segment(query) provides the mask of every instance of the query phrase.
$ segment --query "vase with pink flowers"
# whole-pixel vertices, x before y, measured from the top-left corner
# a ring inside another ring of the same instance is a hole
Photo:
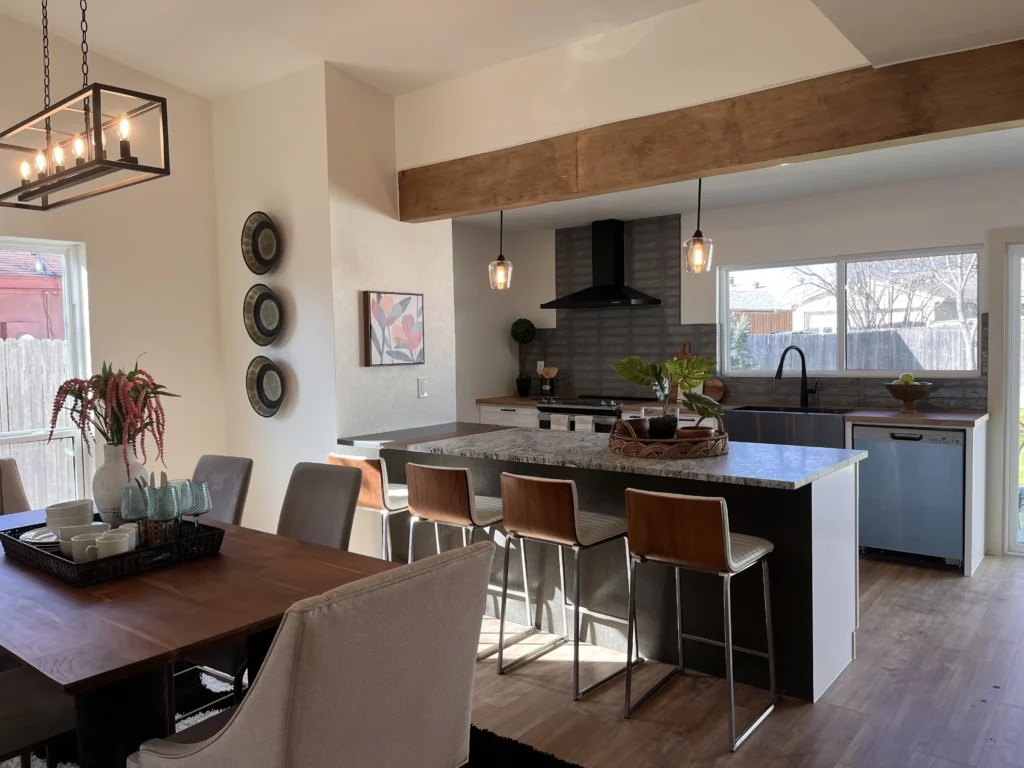
[[[68,410],[72,421],[79,430],[84,444],[91,454],[91,443],[103,439],[103,464],[97,468],[92,481],[93,499],[104,522],[120,524],[121,491],[137,478],[146,478],[144,464],[147,460],[147,438],[155,444],[155,456],[163,463],[166,419],[161,397],[177,397],[136,364],[132,370],[115,369],[104,361],[100,373],[86,379],[68,379],[59,388],[53,404],[50,435],[51,440],[62,410]]]

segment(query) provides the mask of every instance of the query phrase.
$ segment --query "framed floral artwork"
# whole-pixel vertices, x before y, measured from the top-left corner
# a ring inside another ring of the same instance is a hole
[[[364,366],[424,364],[425,359],[424,319],[423,294],[416,294],[363,291],[363,301],[366,335],[364,341]]]

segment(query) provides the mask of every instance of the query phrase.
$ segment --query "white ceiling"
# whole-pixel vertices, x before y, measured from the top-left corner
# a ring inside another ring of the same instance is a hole
[[[210,99],[262,83],[325,59],[388,93],[400,94],[506,61],[546,50],[697,2],[688,0],[415,0],[95,0],[88,10],[90,49]],[[49,5],[50,32],[77,43],[80,39],[78,4],[63,0]],[[31,0],[0,0],[0,13],[39,28],[40,4]]]
[[[1024,38],[1024,0],[812,0],[822,12],[873,65],[877,66],[1001,43]]]
[[[931,141],[714,177],[704,182],[703,205],[706,209],[749,205],[783,199],[800,198],[863,188],[921,181],[1024,167],[1024,128],[1020,128]],[[633,219],[696,211],[697,181],[689,181],[506,211],[504,227],[508,232],[522,232],[578,226],[603,218]],[[498,228],[498,213],[461,217],[458,222]]]

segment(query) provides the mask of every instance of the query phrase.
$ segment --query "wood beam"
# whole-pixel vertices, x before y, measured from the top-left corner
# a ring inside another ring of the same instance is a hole
[[[402,171],[399,175],[400,209],[402,221],[425,221],[526,206],[712,176],[778,164],[948,136],[1024,125],[1024,40],[879,68],[863,67],[727,99],[605,125],[497,151]]]

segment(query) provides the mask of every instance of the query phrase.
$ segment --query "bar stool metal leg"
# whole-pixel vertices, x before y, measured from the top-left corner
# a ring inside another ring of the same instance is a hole
[[[573,551],[574,581],[573,632],[574,651],[573,656],[573,700],[578,701],[580,697],[579,684],[579,650],[581,623],[580,608],[580,550],[574,546]],[[629,658],[627,655],[627,663]]]
[[[435,522],[434,525],[434,530],[436,550],[437,555],[442,553],[441,545],[440,532],[440,528],[439,524]]]
[[[416,524],[419,520],[414,516],[410,516],[408,543],[408,550],[407,561],[410,565],[414,559],[414,532]]]
[[[526,608],[526,614],[529,625],[539,630],[538,622],[531,609],[531,605],[529,593],[529,585],[526,556],[525,547],[525,540],[520,538],[517,545],[520,552],[521,567],[523,580],[523,591]]]
[[[558,554],[560,578],[562,622],[562,634],[568,637],[569,630],[567,608],[567,600],[564,557],[564,548],[560,545],[556,545],[558,550]]]
[[[731,614],[731,574],[723,574],[723,581],[724,641],[725,647],[726,683],[728,707],[728,718],[730,742],[732,752],[736,750],[735,712],[732,629]]]
[[[762,575],[764,598],[767,644],[770,684],[770,690],[772,701],[776,700],[777,694],[776,689],[775,666],[773,634],[771,604],[768,563],[766,558],[762,560]]]
[[[462,529],[462,537],[463,547],[467,547],[472,541],[472,529],[464,527]]]
[[[629,719],[633,713],[654,695],[681,671],[682,665],[682,657],[680,654],[680,666],[672,669],[646,691],[636,702],[632,704],[631,691],[631,675],[633,664],[627,664],[626,675],[624,714],[625,719]],[[632,658],[632,646],[635,633],[638,639],[635,601],[636,597],[637,579],[636,565],[643,561],[638,558],[631,558],[630,598],[628,612],[627,658]],[[677,599],[677,628],[681,623],[681,601]],[[681,654],[682,643],[680,639],[679,644]]]
[[[477,661],[481,661],[497,653],[499,654],[499,674],[502,667],[501,656],[502,650],[537,632],[535,628],[529,628],[504,641],[504,625],[505,605],[507,598],[507,578],[509,551],[510,545],[507,541],[504,556],[504,570],[501,609],[499,616],[500,621],[499,636],[499,642],[484,649],[477,654]],[[469,528],[469,543],[472,543],[475,528]],[[490,535],[490,527],[483,529]]]
[[[381,510],[381,517],[382,552],[382,560],[391,561],[391,540],[389,520],[389,513],[385,510]]]
[[[503,662],[505,609],[507,599],[509,550],[513,543],[520,548],[521,556],[523,552],[524,539],[510,535],[507,538],[503,571],[501,610],[499,629],[498,674],[504,674],[555,649],[566,642],[565,637],[558,637],[516,659],[506,666]],[[521,639],[538,631],[534,625],[508,642],[509,647]],[[525,555],[521,559],[524,567],[524,580],[526,576],[525,565]],[[528,588],[523,590],[527,597],[527,605],[529,607]],[[524,582],[524,587],[528,587],[529,582]]]
[[[681,568],[675,567],[675,583],[677,614],[677,630],[678,652],[678,669],[681,674],[685,674],[684,653],[683,624],[682,596],[681,585]]]

